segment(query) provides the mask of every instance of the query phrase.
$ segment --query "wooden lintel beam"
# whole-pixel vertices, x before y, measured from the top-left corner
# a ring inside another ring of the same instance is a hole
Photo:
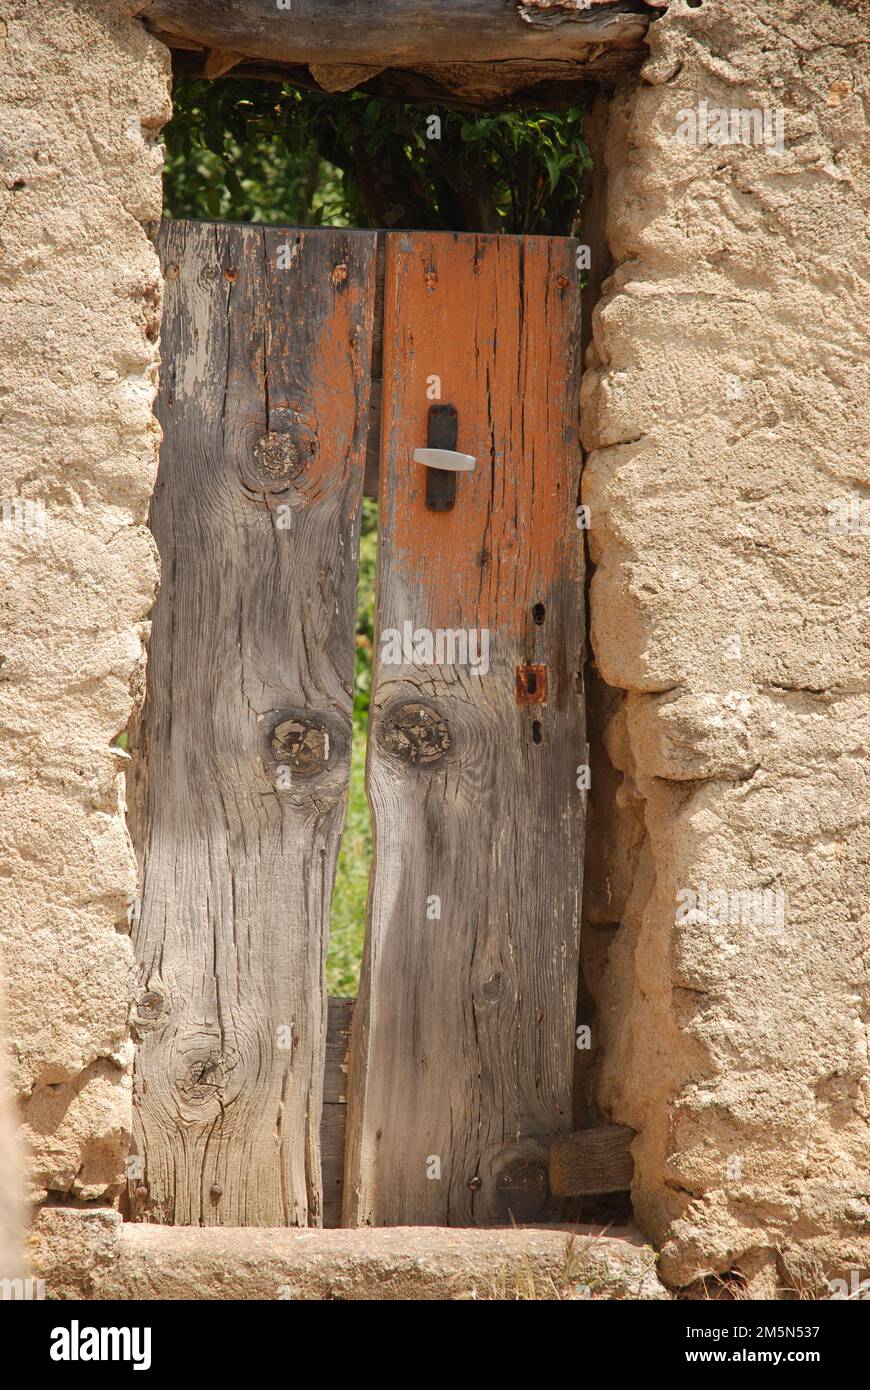
[[[582,58],[595,45],[634,46],[641,42],[658,7],[635,0],[591,0],[587,9],[567,0],[561,5],[546,0],[380,0],[293,0],[282,8],[265,0],[140,0],[137,12],[151,30],[172,47],[199,46],[281,64],[371,64],[381,68],[439,64]]]

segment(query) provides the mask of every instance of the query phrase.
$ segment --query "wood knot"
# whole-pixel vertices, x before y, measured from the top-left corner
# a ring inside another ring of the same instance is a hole
[[[167,1021],[169,1010],[169,1003],[163,994],[150,988],[136,999],[131,1020],[131,1028],[136,1038],[141,1041],[150,1033],[156,1030],[158,1025]]]
[[[270,429],[258,437],[252,448],[242,453],[238,461],[242,484],[251,494],[261,497],[265,494],[282,494],[303,488],[307,471],[318,456],[319,440],[316,428],[291,407],[275,406],[269,412]]]
[[[140,1019],[149,1021],[156,1020],[166,1008],[166,1002],[162,995],[155,991],[148,991],[138,998],[136,1005],[138,1015]]]
[[[551,1204],[547,1167],[543,1161],[532,1157],[517,1157],[506,1163],[496,1177],[496,1187],[501,1219],[505,1221],[513,1220],[519,1222],[543,1218]]]
[[[350,752],[351,721],[349,713],[341,714],[333,708],[300,708],[292,706],[274,710],[260,725],[260,745],[263,768],[278,793],[299,805],[308,804],[315,791],[318,805],[325,806],[328,802],[342,799],[345,794],[344,768]]]
[[[237,1057],[223,1052],[214,1051],[201,1055],[188,1064],[179,1088],[185,1100],[190,1103],[201,1104],[222,1098],[230,1077],[237,1064]]]
[[[489,1004],[493,1004],[500,1001],[504,992],[504,986],[502,974],[497,972],[488,979],[483,984],[482,992],[484,1001]]]
[[[408,702],[389,711],[380,727],[380,740],[383,747],[404,761],[416,765],[427,765],[439,760],[450,750],[453,741],[447,723],[437,710],[417,702]]]
[[[256,442],[253,452],[253,467],[252,480],[259,489],[267,492],[283,490],[300,471],[304,465],[303,453],[296,438],[289,433],[269,431]]]
[[[276,725],[271,735],[271,751],[278,765],[288,765],[294,773],[304,776],[323,771],[328,766],[330,750],[330,734],[326,726],[315,720],[305,720],[297,715],[286,719]]]

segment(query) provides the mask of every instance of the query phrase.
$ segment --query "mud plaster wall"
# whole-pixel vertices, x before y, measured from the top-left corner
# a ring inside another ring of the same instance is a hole
[[[129,720],[131,673],[141,654],[141,625],[152,603],[157,571],[154,547],[144,524],[156,469],[156,431],[152,420],[160,287],[157,258],[141,224],[161,215],[161,160],[154,138],[168,115],[168,56],[131,17],[132,2],[0,0],[0,497],[8,502],[0,540],[0,949],[6,980],[8,1031],[36,1193],[106,1200],[121,1187],[131,1119],[127,1015],[132,959],[126,917],[137,877],[122,813],[123,758],[109,744]]]
[[[584,383],[585,502],[591,506],[591,634],[598,672],[592,695],[613,765],[595,782],[587,889],[587,963],[599,1030],[594,1102],[605,1116],[636,1128],[636,1218],[661,1247],[664,1278],[683,1285],[700,1272],[743,1268],[757,1294],[775,1286],[818,1287],[821,1274],[870,1267],[870,1084],[868,1077],[868,891],[870,887],[868,634],[870,533],[830,534],[828,503],[868,493],[867,142],[870,5],[861,2],[678,0],[650,32],[651,55],[639,87],[618,94],[607,115],[608,237],[615,267],[593,316],[594,342]],[[712,105],[784,110],[785,151],[680,144],[675,138],[680,110]],[[701,886],[731,890],[769,886],[784,893],[784,923],[719,925],[699,911],[676,925],[677,893]]]

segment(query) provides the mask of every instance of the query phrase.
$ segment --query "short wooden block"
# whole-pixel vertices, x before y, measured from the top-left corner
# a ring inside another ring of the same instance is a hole
[[[593,1195],[630,1190],[633,1174],[633,1160],[629,1148],[636,1135],[634,1130],[624,1126],[611,1125],[574,1132],[558,1139],[550,1149],[549,1185],[554,1196],[563,1197]]]

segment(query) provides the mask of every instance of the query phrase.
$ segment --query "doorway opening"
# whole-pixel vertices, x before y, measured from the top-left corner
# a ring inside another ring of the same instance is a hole
[[[369,886],[379,873],[384,882],[381,818],[378,813],[378,868],[372,864],[373,835],[365,781],[373,671],[378,653],[375,613],[378,609],[378,526],[384,527],[383,554],[389,555],[390,489],[379,478],[382,394],[393,401],[402,390],[402,369],[387,383],[381,380],[384,349],[384,286],[394,286],[400,247],[426,231],[443,234],[444,245],[465,237],[467,253],[477,261],[476,243],[485,252],[475,233],[500,234],[509,263],[513,238],[525,238],[516,285],[526,284],[523,263],[545,254],[542,243],[572,237],[588,244],[562,249],[571,260],[552,264],[538,284],[539,303],[549,303],[553,285],[561,296],[589,286],[581,302],[573,301],[567,320],[573,326],[549,370],[535,353],[536,369],[526,379],[526,396],[558,394],[563,364],[572,361],[578,397],[575,351],[589,343],[591,310],[609,266],[604,230],[605,184],[592,176],[593,159],[583,132],[587,128],[599,167],[608,103],[581,81],[544,84],[535,101],[515,102],[507,95],[501,110],[474,100],[467,105],[452,91],[413,101],[372,81],[349,91],[319,91],[297,69],[287,81],[249,71],[205,80],[192,74],[184,54],[175,53],[174,119],[165,131],[165,222],[157,245],[185,221],[191,228],[191,250],[210,227],[218,262],[210,241],[205,264],[189,264],[195,278],[229,284],[227,304],[242,303],[244,277],[237,282],[238,256],[253,224],[267,230],[254,237],[265,251],[254,254],[254,279],[270,278],[270,267],[287,270],[284,241],[336,247],[335,262],[324,263],[333,288],[344,284],[358,247],[370,236],[372,278],[367,291],[374,306],[374,335],[357,362],[353,377],[368,378],[364,497],[356,496],[354,525],[344,535],[344,557],[352,555],[359,540],[357,592],[349,594],[342,622],[350,623],[355,598],[355,666],[352,678],[346,660],[340,683],[346,697],[353,695],[352,742],[328,729],[307,753],[337,748],[349,765],[343,834],[339,846],[337,829],[327,859],[338,867],[331,893],[314,890],[329,919],[329,952],[314,963],[314,973],[325,964],[328,1018],[321,1132],[324,1226],[341,1224],[345,1153],[352,1151],[350,1126],[345,1146],[347,1104],[363,1087],[348,1083],[349,1032],[366,1036],[365,1000],[372,989],[364,971],[362,991],[358,985],[368,915],[378,917]],[[574,1098],[568,1096],[558,1113],[584,1134],[567,1136],[582,1141],[567,1157],[582,1174],[560,1181],[568,1219],[590,1219],[592,1193],[616,1193],[621,1212],[627,1199],[629,1131],[616,1132],[596,1107],[593,1075],[598,1046],[593,1054],[573,1055]],[[524,1191],[531,1211],[539,1212],[538,1198],[547,1190],[546,1146],[531,1158],[524,1153],[507,1172],[504,1200],[513,1214]],[[584,935],[580,994],[576,1018],[578,1039],[597,1014],[600,979],[606,972],[606,961]],[[553,741],[546,711],[548,685],[522,688],[532,761],[545,759]],[[290,322],[308,343],[308,310],[298,303],[288,319],[281,286],[263,299],[261,325],[275,308],[281,341]],[[528,596],[528,627],[535,640],[547,637],[557,605],[536,591]],[[210,1086],[222,1104],[237,1075],[227,1069],[224,1046],[210,1048],[208,1061],[222,1064]],[[501,323],[523,322],[530,303],[521,291],[512,304],[505,298]],[[168,302],[178,304],[178,266],[175,254],[164,265]],[[571,689],[579,695],[578,708],[584,709],[581,651],[572,666]],[[461,295],[454,292],[449,327],[460,305],[472,302],[478,287],[470,280]],[[486,1003],[498,1002],[498,971],[486,983]],[[201,1217],[203,1224],[223,1219],[215,1199]],[[521,655],[525,664],[543,661],[533,641]],[[508,396],[524,399],[518,372],[507,385]],[[492,322],[482,340],[493,345],[504,338]],[[438,894],[426,898],[427,913],[436,916],[442,905]],[[407,971],[400,988],[380,992],[392,1001],[407,991]],[[467,418],[487,418],[486,408],[468,405]],[[379,751],[378,713],[373,714],[373,755]],[[607,1154],[606,1175],[595,1169],[602,1144]],[[584,859],[582,838],[570,861],[579,868]],[[292,1023],[281,1027],[294,1047],[299,1039]],[[393,272],[385,277],[387,247],[393,246]],[[415,425],[421,442],[427,444],[425,419]],[[485,547],[474,552],[485,568],[489,553]],[[594,722],[588,736],[598,749],[599,733]],[[428,737],[441,728],[430,721],[422,732]],[[350,657],[350,627],[345,628],[345,656]],[[510,669],[511,689],[524,665]],[[285,914],[278,925],[278,938],[292,915]],[[323,942],[326,923],[321,914],[318,940]],[[494,284],[488,291],[493,309],[498,297]],[[562,432],[563,443],[573,436],[577,434],[569,427]],[[221,1179],[206,1190],[224,1193]],[[569,592],[583,592],[576,575]],[[450,348],[441,344],[442,360],[450,360]],[[291,415],[285,399],[276,414]],[[529,478],[525,496],[538,495]],[[241,1224],[264,1224],[243,1214]],[[358,1217],[344,1213],[345,1224],[356,1224]],[[337,242],[331,229],[348,229]],[[155,1219],[143,1209],[133,1219]],[[566,526],[574,533],[573,506]],[[292,720],[279,727],[298,732]],[[194,1099],[199,1100],[202,1084],[196,1081]],[[406,457],[416,439],[404,441]],[[392,939],[405,938],[405,923]],[[214,364],[219,378],[223,357]],[[440,283],[456,285],[448,274]],[[454,376],[452,391],[462,390]],[[471,838],[481,829],[478,817]]]

